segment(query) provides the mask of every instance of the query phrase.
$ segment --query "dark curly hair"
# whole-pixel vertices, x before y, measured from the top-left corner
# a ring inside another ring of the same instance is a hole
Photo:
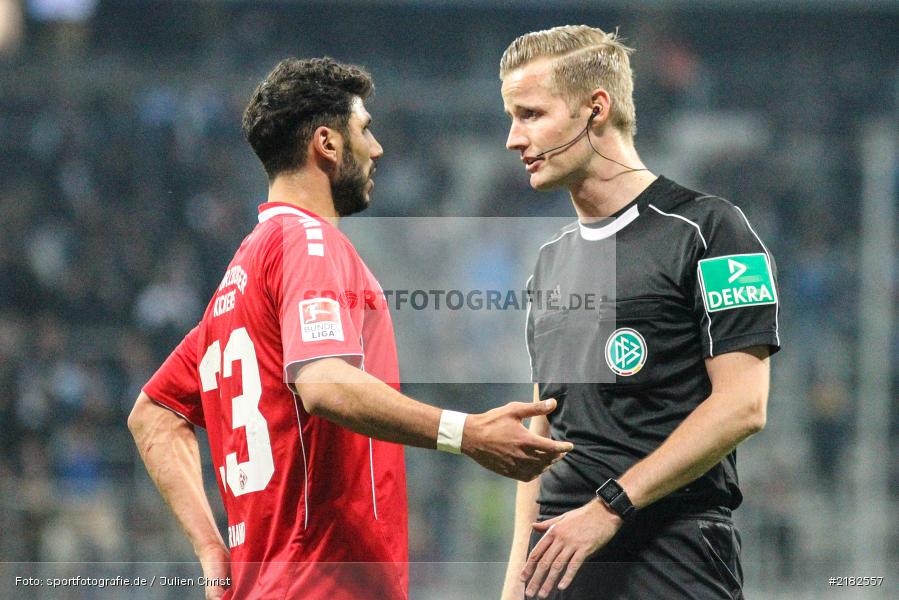
[[[288,58],[280,62],[255,90],[244,112],[242,123],[243,134],[262,163],[270,182],[279,174],[297,169],[305,164],[307,147],[315,129],[321,126],[333,127],[346,135],[353,97],[358,96],[364,100],[374,91],[374,85],[370,74],[362,67],[340,63],[328,57],[308,59]]]

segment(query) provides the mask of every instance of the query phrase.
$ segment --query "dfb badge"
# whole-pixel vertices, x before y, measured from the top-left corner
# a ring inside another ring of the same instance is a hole
[[[605,358],[608,366],[616,375],[625,377],[634,375],[642,369],[646,361],[648,352],[646,343],[642,335],[636,330],[629,328],[620,328],[613,332],[608,339],[605,346]]]

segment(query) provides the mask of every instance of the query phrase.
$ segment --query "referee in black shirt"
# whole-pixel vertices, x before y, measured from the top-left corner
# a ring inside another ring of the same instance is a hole
[[[511,122],[507,148],[519,152],[536,190],[567,187],[579,219],[542,245],[531,280],[527,335],[536,399],[556,398],[559,408],[549,416],[532,419],[533,431],[575,443],[575,449],[536,481],[518,486],[514,537],[502,600],[536,597],[575,600],[622,599],[742,599],[741,542],[730,515],[742,500],[737,478],[735,448],[743,440],[764,428],[769,385],[769,355],[780,348],[775,261],[740,209],[724,199],[692,191],[648,171],[634,148],[635,118],[629,52],[615,34],[584,26],[566,26],[524,35],[508,46],[500,65],[504,105]]]

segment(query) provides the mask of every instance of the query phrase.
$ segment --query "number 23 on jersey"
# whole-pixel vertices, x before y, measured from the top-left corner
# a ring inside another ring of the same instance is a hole
[[[224,380],[232,376],[234,363],[240,362],[242,385],[241,393],[230,398],[232,410],[232,429],[245,428],[248,460],[239,463],[237,451],[228,453],[225,458],[225,465],[219,468],[226,486],[235,497],[265,489],[274,474],[274,464],[267,421],[259,410],[262,389],[255,347],[245,327],[232,330],[223,352],[218,340],[209,345],[199,365],[199,371],[203,393],[219,389],[219,374]],[[222,395],[222,401],[229,400]]]

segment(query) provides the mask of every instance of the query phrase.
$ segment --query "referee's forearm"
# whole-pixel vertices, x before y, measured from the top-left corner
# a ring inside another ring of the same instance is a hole
[[[619,478],[619,482],[638,509],[649,505],[697,479],[726,457],[742,441],[763,427],[750,403],[737,403],[730,394],[713,394],[702,403],[682,422],[659,448],[634,466]]]
[[[520,575],[526,562],[533,522],[538,518],[539,508],[537,501],[539,493],[539,477],[529,482],[519,482],[516,489],[515,514],[513,536],[501,600],[520,600],[523,596],[524,584],[520,579]],[[529,430],[538,436],[550,437],[550,427],[546,416],[535,416],[530,421]],[[533,402],[539,402],[540,398],[538,385],[533,385]]]
[[[518,600],[522,598],[524,585],[519,578],[527,559],[531,531],[533,522],[538,518],[538,507],[537,500],[539,489],[539,478],[529,482],[518,482],[517,487],[515,506],[514,531],[503,589],[502,600]]]
[[[517,486],[513,541],[510,556],[510,563],[520,562],[522,565],[527,555],[527,550],[533,523],[537,520],[539,511],[537,500],[539,489],[539,478],[529,482],[519,482]]]
[[[635,465],[619,478],[619,482],[637,508],[642,508],[694,481],[726,457],[740,442],[764,427],[770,378],[769,351],[767,347],[752,347],[745,350],[722,354],[706,360],[706,367],[712,386],[712,394],[695,408],[656,450]]]

